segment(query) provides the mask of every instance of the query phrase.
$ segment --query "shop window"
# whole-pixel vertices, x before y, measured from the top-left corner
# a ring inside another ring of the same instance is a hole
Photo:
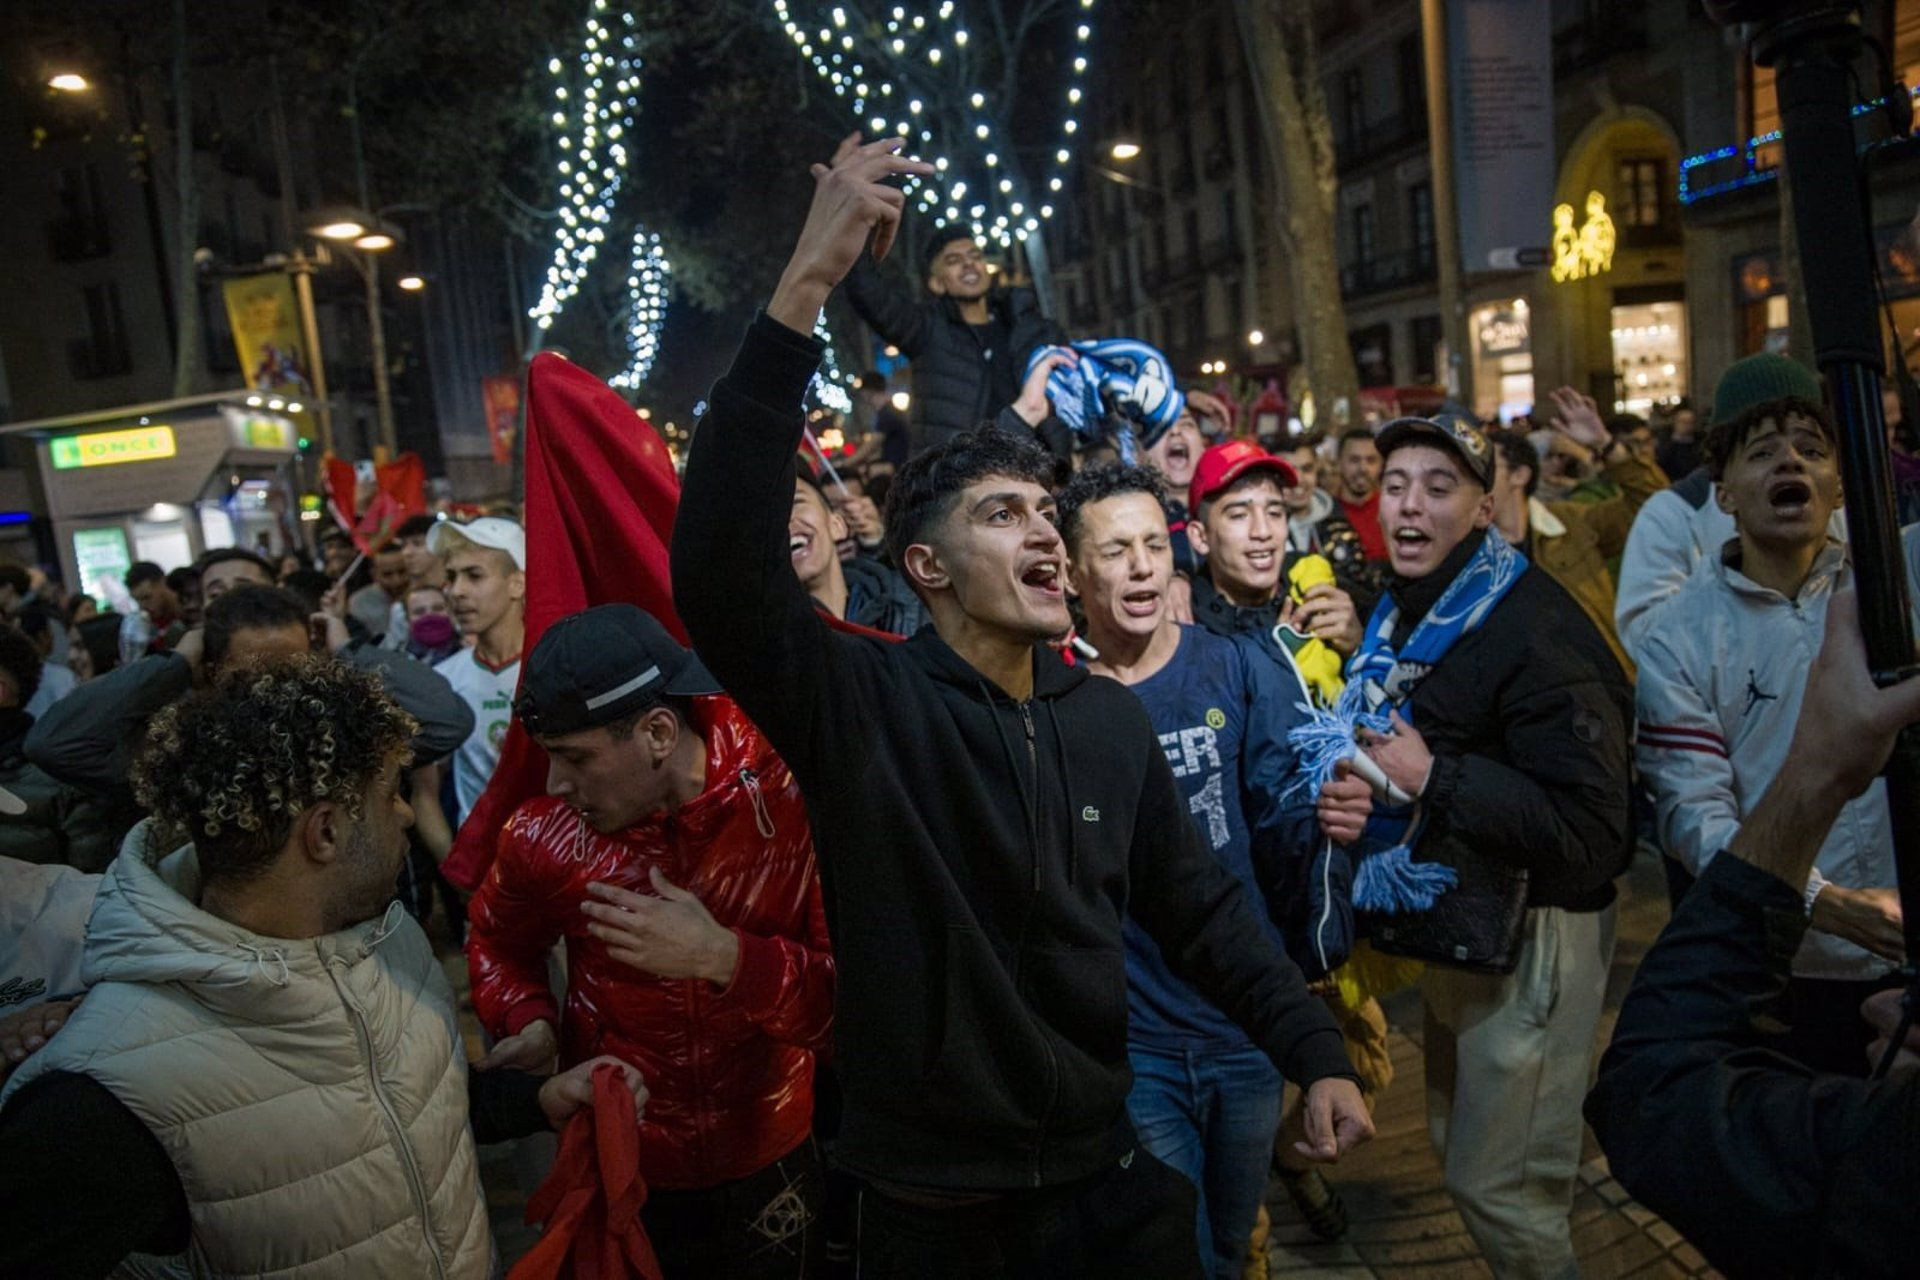
[[[1686,318],[1685,304],[1677,300],[1612,306],[1611,313],[1614,393],[1612,398],[1615,411],[1645,414],[1657,405],[1670,404],[1686,395],[1688,386]]]
[[[1745,62],[1748,77],[1747,122],[1749,138],[1758,138],[1780,130],[1780,119],[1773,68],[1757,66],[1742,51],[1741,56]],[[1778,139],[1755,150],[1756,168],[1769,169],[1777,166],[1782,158]]]

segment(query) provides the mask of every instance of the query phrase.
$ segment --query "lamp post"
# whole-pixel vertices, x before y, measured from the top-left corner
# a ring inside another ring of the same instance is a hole
[[[398,452],[380,293],[381,276],[378,255],[396,247],[402,238],[401,230],[385,221],[386,215],[422,207],[414,205],[394,205],[370,214],[356,208],[332,206],[310,212],[306,228],[309,234],[338,245],[344,258],[362,275],[370,342],[379,446],[389,458]],[[414,274],[400,279],[400,287],[411,292],[424,288],[424,279]],[[310,308],[310,294],[303,296],[303,309]],[[330,446],[330,422],[326,434]]]

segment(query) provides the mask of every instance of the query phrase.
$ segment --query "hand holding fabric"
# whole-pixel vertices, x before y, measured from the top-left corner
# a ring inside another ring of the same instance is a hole
[[[593,1105],[595,1087],[594,1070],[603,1065],[612,1069],[621,1079],[633,1097],[636,1116],[642,1118],[649,1095],[640,1070],[615,1057],[603,1055],[581,1063],[548,1079],[539,1089],[539,1103],[552,1128],[562,1129],[570,1118],[582,1108]]]
[[[1316,804],[1317,815],[1322,831],[1337,844],[1350,844],[1359,839],[1371,813],[1373,801],[1372,787],[1366,780],[1356,775],[1348,762],[1342,761],[1336,767],[1335,775],[1321,788]]]
[[[1392,715],[1390,732],[1383,735],[1363,729],[1360,734],[1364,748],[1392,784],[1412,798],[1423,794],[1432,771],[1433,757],[1421,734],[1403,719],[1396,710]]]

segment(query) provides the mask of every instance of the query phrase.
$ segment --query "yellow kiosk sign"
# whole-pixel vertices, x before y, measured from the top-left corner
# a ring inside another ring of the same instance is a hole
[[[63,470],[156,460],[175,456],[177,447],[171,426],[153,425],[124,430],[53,438],[49,442],[52,465],[55,470]]]

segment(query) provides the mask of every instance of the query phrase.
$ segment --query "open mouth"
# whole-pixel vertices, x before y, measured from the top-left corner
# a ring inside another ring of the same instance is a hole
[[[1121,611],[1127,616],[1133,618],[1148,618],[1158,614],[1164,594],[1160,591],[1148,589],[1123,593],[1120,598]]]
[[[1059,562],[1052,560],[1041,560],[1031,565],[1019,576],[1022,584],[1041,593],[1049,598],[1060,598],[1064,594]]]
[[[1776,516],[1791,519],[1805,515],[1813,496],[1811,485],[1803,480],[1789,478],[1777,482],[1768,489],[1768,501]]]
[[[792,534],[789,543],[790,559],[797,561],[804,557],[811,544],[811,536],[806,534]]]
[[[1394,545],[1410,554],[1417,554],[1432,542],[1431,537],[1423,531],[1413,528],[1402,528],[1396,530],[1393,535]]]
[[[1169,442],[1166,454],[1167,461],[1170,467],[1184,467],[1190,462],[1192,457],[1190,444],[1183,438],[1179,438]]]
[[[1264,572],[1273,568],[1277,562],[1277,551],[1272,549],[1256,549],[1245,552],[1245,559],[1250,568],[1258,572]]]

